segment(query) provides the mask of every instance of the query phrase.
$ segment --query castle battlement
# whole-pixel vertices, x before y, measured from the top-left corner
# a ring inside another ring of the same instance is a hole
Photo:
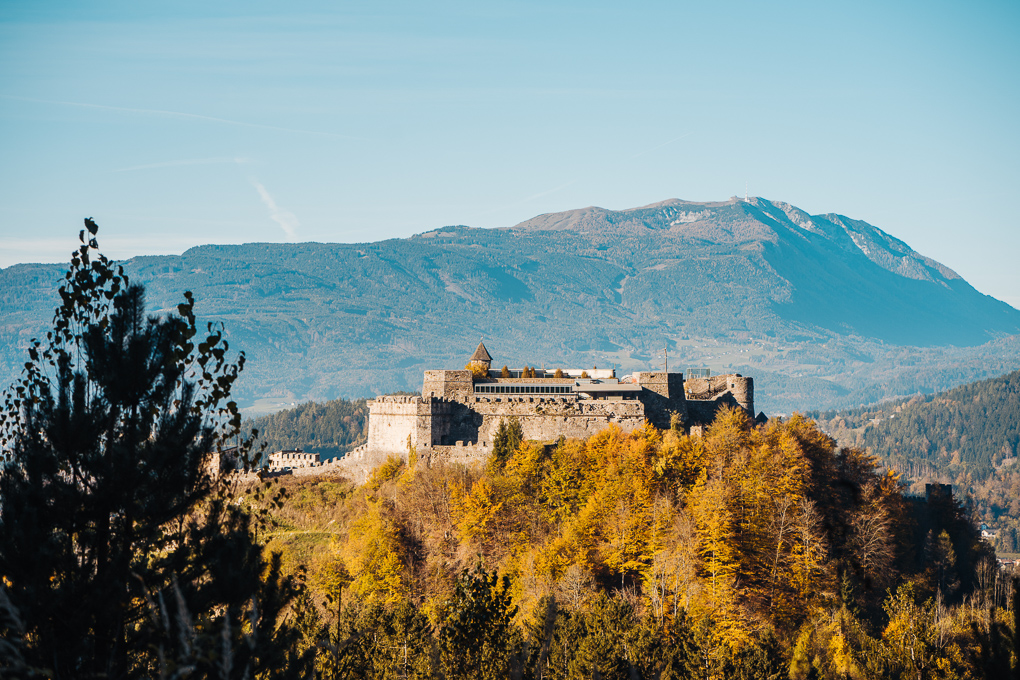
[[[684,381],[684,374],[661,371],[638,372],[618,378],[613,369],[491,369],[492,358],[481,343],[467,365],[471,370],[425,370],[421,396],[382,396],[369,401],[369,429],[367,442],[337,463],[345,472],[360,481],[389,455],[406,456],[412,446],[424,465],[439,459],[458,462],[484,461],[491,453],[493,440],[501,422],[508,418],[518,419],[527,440],[553,441],[560,437],[587,438],[613,424],[628,433],[648,421],[661,429],[680,423],[687,431],[700,431],[723,405],[742,408],[754,418],[753,380],[736,374]]]
[[[404,404],[421,403],[425,400],[420,396],[414,395],[388,395],[384,396],[376,397],[373,401],[380,403]]]

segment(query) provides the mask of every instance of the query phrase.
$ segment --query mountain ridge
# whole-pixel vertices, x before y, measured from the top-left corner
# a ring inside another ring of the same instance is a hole
[[[123,262],[132,279],[146,284],[151,308],[173,311],[184,289],[194,291],[203,318],[224,321],[234,346],[246,350],[250,360],[238,393],[248,405],[278,396],[289,401],[364,396],[418,387],[424,368],[460,368],[481,334],[492,340],[497,362],[512,364],[617,365],[623,371],[661,366],[665,346],[672,365],[708,366],[718,371],[741,370],[758,377],[762,403],[781,411],[859,404],[855,395],[902,396],[901,386],[930,391],[1020,368],[1020,311],[977,291],[951,270],[869,223],[833,214],[813,216],[785,202],[757,199],[699,203],[672,199],[624,211],[591,208],[541,215],[511,227],[492,230],[450,225],[402,239],[346,244],[330,243],[203,245],[176,256],[140,256]],[[14,377],[29,338],[41,336],[52,313],[62,265],[15,265],[0,272],[0,376]]]

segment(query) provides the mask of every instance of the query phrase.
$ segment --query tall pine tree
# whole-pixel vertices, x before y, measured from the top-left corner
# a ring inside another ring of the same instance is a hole
[[[250,678],[272,668],[303,668],[292,655],[296,635],[276,620],[295,594],[295,584],[280,576],[278,558],[268,564],[251,532],[253,517],[231,498],[227,486],[209,467],[226,439],[238,435],[241,416],[229,393],[243,366],[244,354],[230,362],[222,330],[210,325],[204,337],[199,336],[190,292],[173,317],[146,317],[143,287],[131,284],[122,269],[97,252],[96,224],[89,219],[62,285],[52,331],[31,343],[22,378],[7,392],[0,416],[0,446],[6,455],[0,479],[0,579],[20,624],[6,633],[17,640],[18,660],[0,659],[0,668],[37,669],[54,678],[123,678],[187,673],[190,677]]]

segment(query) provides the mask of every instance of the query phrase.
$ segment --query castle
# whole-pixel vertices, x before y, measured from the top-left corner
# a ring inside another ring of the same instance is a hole
[[[393,454],[406,457],[409,443],[424,464],[440,459],[455,462],[484,461],[491,453],[493,439],[502,419],[514,417],[521,423],[525,440],[554,441],[559,437],[586,438],[613,424],[628,432],[642,426],[646,419],[660,429],[678,425],[695,434],[712,421],[718,409],[724,406],[740,407],[754,419],[753,380],[738,374],[714,376],[684,381],[682,372],[638,372],[618,378],[613,369],[560,369],[553,371],[535,368],[493,370],[492,357],[481,342],[464,370],[425,370],[421,396],[381,396],[369,402],[369,428],[367,442],[338,461],[338,466],[355,480],[362,481],[371,469]]]

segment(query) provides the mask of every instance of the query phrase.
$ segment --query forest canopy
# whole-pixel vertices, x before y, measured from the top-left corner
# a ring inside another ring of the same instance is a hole
[[[379,677],[391,662],[385,648],[411,649],[421,664],[412,677],[506,677],[512,670],[528,677],[914,677],[919,657],[928,677],[982,677],[994,651],[999,672],[1010,664],[1009,586],[963,509],[951,496],[934,494],[930,499],[904,496],[895,473],[880,470],[875,459],[855,449],[840,449],[810,421],[801,417],[757,427],[740,410],[724,411],[702,437],[647,426],[628,434],[612,427],[587,440],[560,440],[555,446],[521,440],[509,455],[492,456],[484,466],[414,465],[393,456],[360,488],[338,479],[288,480],[292,500],[276,514],[269,545],[283,552],[285,565],[307,567],[311,602],[344,597],[343,608],[309,607],[339,638],[361,640],[351,667],[376,668],[356,677]],[[471,647],[453,629],[472,625],[477,646]],[[395,628],[433,631],[431,638],[392,633]],[[483,611],[465,613],[470,602]]]

